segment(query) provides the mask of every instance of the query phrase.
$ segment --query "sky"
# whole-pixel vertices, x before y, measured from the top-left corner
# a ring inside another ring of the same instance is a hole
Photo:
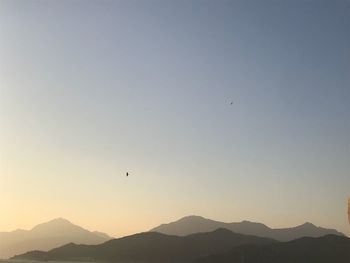
[[[289,227],[311,222],[318,226],[334,228],[350,236],[350,227],[347,221],[347,201],[350,192],[350,1],[290,0],[243,1],[169,0],[88,1],[0,0],[0,231],[9,231],[19,228],[27,229],[57,217],[62,217],[88,229],[102,231],[117,237],[143,231],[188,215],[196,215],[227,222],[246,220],[263,223],[271,227]]]

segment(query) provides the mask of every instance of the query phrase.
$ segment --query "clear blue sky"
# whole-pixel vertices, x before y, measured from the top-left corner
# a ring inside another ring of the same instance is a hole
[[[350,1],[293,0],[287,1],[153,1],[9,1],[0,0],[0,155],[0,205],[3,209],[0,230],[30,227],[45,220],[60,216],[88,228],[101,230],[117,236],[142,231],[189,214],[195,214],[223,221],[249,220],[262,222],[272,227],[294,226],[308,221],[350,234],[346,208],[350,187]],[[132,173],[125,179],[125,171]]]

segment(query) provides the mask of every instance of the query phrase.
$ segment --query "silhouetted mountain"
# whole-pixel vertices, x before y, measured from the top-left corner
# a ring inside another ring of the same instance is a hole
[[[180,219],[178,221],[167,224],[163,224],[149,231],[157,232],[170,235],[185,236],[193,233],[204,232],[209,232],[219,228],[223,228],[228,229],[236,233],[272,238],[281,241],[288,241],[306,236],[311,237],[318,237],[330,234],[343,236],[343,234],[333,229],[328,229],[316,226],[310,223],[306,223],[302,225],[290,228],[272,229],[263,224],[245,221],[234,223],[226,223],[212,220],[197,216],[189,216]]]
[[[135,262],[190,262],[200,257],[218,253],[222,253],[233,247],[245,244],[271,244],[278,241],[270,239],[244,235],[234,233],[226,229],[219,229],[209,233],[199,233],[190,235],[183,237],[166,235],[154,232],[147,232],[108,241],[99,245],[78,245],[71,243],[47,252],[36,251],[28,252],[22,255],[15,256],[13,259],[40,260],[86,261]]]
[[[285,262],[292,263],[308,263],[312,262],[323,263],[350,263],[350,239],[344,236],[330,235],[317,238],[306,237],[292,241],[263,245],[247,245],[236,247],[222,254],[209,256],[195,261],[195,263],[275,263],[281,263]]]
[[[67,220],[60,218],[44,223],[40,224],[34,227],[30,230],[17,230],[10,232],[0,232],[0,258],[8,258],[17,254],[32,250],[47,250],[72,242],[87,244],[97,244],[105,242],[111,238],[105,234],[91,232],[71,223]]]

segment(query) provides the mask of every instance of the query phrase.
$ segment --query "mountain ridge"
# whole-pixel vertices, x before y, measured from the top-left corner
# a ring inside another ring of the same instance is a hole
[[[336,263],[346,263],[350,262],[350,238],[344,236],[332,235],[326,235],[321,237],[304,237],[294,240],[286,242],[281,242],[257,246],[255,245],[244,245],[233,248],[221,254],[216,254],[194,260],[194,263],[242,263],[240,262],[257,263],[265,262],[274,263],[286,262],[295,263],[307,263],[312,262],[323,263],[327,263],[331,262]]]
[[[104,242],[111,238],[106,234],[100,232],[96,233],[92,232],[72,223],[66,219],[62,218],[56,218],[49,221],[36,225],[28,230],[17,229],[9,232],[0,232],[0,258],[4,259],[31,250],[48,250],[62,245],[66,243],[72,242],[91,244],[96,244]]]
[[[246,244],[266,244],[278,242],[271,239],[238,234],[226,229],[219,229],[206,233],[197,233],[183,237],[175,236],[154,232],[145,232],[107,241],[99,245],[78,245],[71,243],[51,250],[47,252],[37,251],[33,251],[13,257],[13,259],[20,260],[44,260],[81,261],[86,260],[90,261],[131,262],[189,262],[199,257],[216,253],[221,253],[235,246]]]
[[[211,232],[203,233],[197,233],[186,236],[175,236],[167,235],[156,232],[145,232],[107,241],[99,245],[80,245],[69,243],[46,252],[40,251],[33,251],[11,258],[16,260],[67,261],[90,261],[123,262],[164,263],[244,263],[278,263],[282,262],[299,263],[315,262],[320,263],[350,263],[350,238],[336,235],[327,235],[320,237],[304,237],[286,242],[281,242],[266,238],[257,237],[234,233],[230,230],[221,228]]]
[[[281,241],[288,241],[306,236],[314,237],[318,237],[330,234],[343,236],[344,234],[334,229],[329,229],[316,226],[309,222],[294,227],[286,228],[270,228],[264,224],[245,220],[240,222],[235,222],[227,223],[209,219],[200,216],[192,215],[190,216],[186,216],[176,221],[165,224],[162,224],[149,231],[158,232],[171,235],[184,236],[198,232],[209,232],[219,228],[225,228],[237,233],[257,236],[271,238]]]

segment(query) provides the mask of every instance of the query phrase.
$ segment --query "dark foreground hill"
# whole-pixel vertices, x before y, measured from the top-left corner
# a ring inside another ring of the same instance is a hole
[[[270,238],[281,241],[288,241],[303,237],[319,237],[330,234],[343,236],[343,234],[333,229],[328,229],[316,226],[310,223],[306,223],[299,226],[288,228],[274,229],[270,228],[263,224],[246,221],[231,223],[226,223],[212,220],[197,216],[190,216],[179,219],[180,220],[167,224],[163,224],[151,230],[151,231],[171,235],[185,236],[193,233],[204,232],[209,232],[219,228],[223,228],[228,229],[236,233]]]
[[[312,262],[319,263],[350,263],[350,239],[346,237],[331,235],[317,238],[311,238],[307,237],[291,241],[264,245],[247,245],[236,247],[224,253],[210,256],[196,260],[195,263],[308,263]]]
[[[92,232],[73,224],[66,219],[58,218],[38,225],[29,230],[18,230],[10,232],[0,232],[0,258],[8,258],[21,253],[32,250],[48,250],[71,242],[87,244],[99,244],[111,239],[108,235],[100,232]]]
[[[160,233],[152,232],[142,233],[122,238],[111,240],[99,245],[78,245],[71,243],[48,252],[34,251],[13,257],[12,259],[41,260],[78,261],[99,261],[122,262],[190,262],[198,258],[213,254],[222,253],[236,246],[247,244],[263,245],[264,244],[272,244],[278,242],[271,239],[250,236],[234,233],[226,229],[219,229],[212,232],[194,234],[183,237],[165,235]]]

